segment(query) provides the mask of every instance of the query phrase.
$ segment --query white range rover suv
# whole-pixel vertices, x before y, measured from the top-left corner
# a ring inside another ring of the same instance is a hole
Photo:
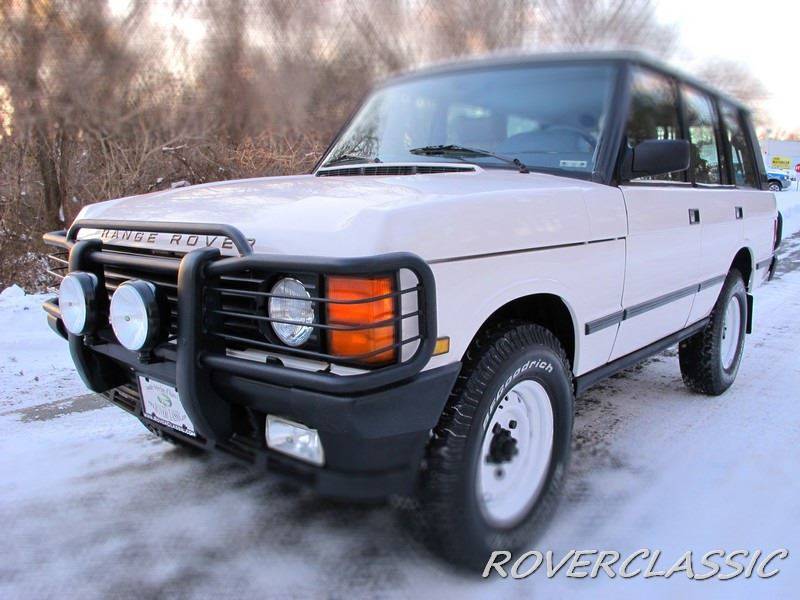
[[[450,562],[482,566],[493,549],[520,549],[550,520],[568,468],[575,396],[602,378],[678,343],[681,374],[689,388],[703,394],[721,394],[734,382],[752,320],[753,290],[773,274],[781,224],[745,106],[638,54],[593,54],[496,59],[434,68],[390,80],[375,91],[338,135],[311,174],[217,182],[87,205],[68,230],[45,235],[60,282],[59,296],[45,305],[52,328],[67,340],[76,366],[87,386],[139,418],[149,430],[174,442],[227,452],[258,467],[307,483],[326,495],[357,499],[415,497],[426,537]]]

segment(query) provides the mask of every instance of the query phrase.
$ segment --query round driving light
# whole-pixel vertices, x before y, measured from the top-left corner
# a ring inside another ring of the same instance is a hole
[[[282,342],[295,348],[305,343],[312,334],[313,328],[307,325],[314,323],[314,311],[313,304],[310,300],[310,295],[301,282],[292,278],[283,278],[274,285],[271,291],[272,296],[269,300],[268,312],[271,319],[276,319],[271,324],[274,332]]]
[[[98,279],[93,273],[77,271],[66,275],[59,286],[59,307],[61,314],[61,319],[66,329],[74,335],[85,335],[93,329],[96,321],[96,315]]]
[[[156,287],[152,283],[142,280],[130,280],[121,284],[114,293],[111,300],[109,315],[112,328],[117,339],[125,348],[134,351],[146,349],[153,346],[160,333],[160,318]]]

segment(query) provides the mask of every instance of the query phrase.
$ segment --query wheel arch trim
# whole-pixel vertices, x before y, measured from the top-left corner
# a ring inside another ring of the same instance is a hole
[[[548,280],[539,280],[532,286],[530,281],[513,284],[499,291],[485,300],[476,311],[473,322],[477,324],[464,338],[467,342],[461,354],[465,352],[480,333],[496,316],[517,303],[534,302],[539,298],[543,303],[550,302],[557,302],[562,305],[569,317],[572,336],[571,344],[565,349],[571,362],[574,371],[580,355],[581,322],[576,314],[574,302],[570,300],[567,289],[556,281]],[[548,323],[537,323],[546,328]],[[557,333],[553,332],[560,341],[564,343]]]

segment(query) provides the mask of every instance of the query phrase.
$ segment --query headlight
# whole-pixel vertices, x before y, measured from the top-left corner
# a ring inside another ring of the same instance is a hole
[[[152,347],[157,340],[161,330],[156,288],[152,283],[141,280],[129,280],[119,286],[112,296],[109,313],[111,325],[115,335],[120,343],[129,350],[136,351]]]
[[[96,321],[96,306],[98,282],[98,278],[92,273],[76,271],[66,275],[59,286],[59,306],[62,321],[69,332],[75,335],[85,335],[93,329]]]
[[[282,278],[272,288],[268,306],[269,318],[276,320],[271,323],[273,330],[280,340],[289,346],[296,347],[306,343],[313,332],[313,328],[307,325],[314,323],[314,311],[313,304],[310,300],[310,295],[301,282],[292,278]]]

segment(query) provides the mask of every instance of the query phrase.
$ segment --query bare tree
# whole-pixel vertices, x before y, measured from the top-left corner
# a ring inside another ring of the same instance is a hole
[[[766,88],[761,80],[743,63],[728,59],[717,58],[704,63],[698,70],[697,75],[702,80],[725,92],[746,104],[751,105],[758,103],[766,99],[768,95]]]
[[[536,4],[534,42],[540,45],[560,47],[570,49],[603,48],[632,48],[648,50],[661,57],[668,57],[676,48],[677,32],[673,26],[661,23],[656,14],[657,3],[653,0],[543,0]]]
[[[86,203],[163,188],[180,179],[195,183],[225,178],[300,172],[311,166],[327,142],[377,78],[432,61],[494,52],[623,47],[645,49],[665,59],[677,48],[677,30],[657,19],[656,0],[265,0],[132,0],[126,4],[100,0],[0,0],[0,286],[19,275],[19,259],[31,255],[39,232],[63,226]],[[745,69],[731,63],[709,66],[703,76],[748,102],[756,101],[763,91]]]
[[[40,216],[46,227],[57,227],[65,218],[64,201],[68,194],[68,174],[73,156],[71,150],[77,138],[92,128],[102,130],[122,116],[129,83],[138,69],[133,55],[126,51],[124,29],[131,22],[125,19],[114,26],[109,18],[107,4],[101,0],[91,0],[75,5],[65,2],[28,0],[20,3],[3,2],[0,14],[6,33],[2,40],[2,81],[6,87],[14,110],[14,128],[29,141],[28,146],[37,163],[42,189],[42,210]],[[135,8],[129,15],[140,14]]]
[[[426,34],[426,40],[420,43],[428,46],[430,58],[436,59],[493,52],[521,47],[526,33],[532,24],[533,10],[534,3],[529,0],[509,0],[505,2],[496,2],[492,0],[449,0],[428,5],[430,16],[430,27]]]

